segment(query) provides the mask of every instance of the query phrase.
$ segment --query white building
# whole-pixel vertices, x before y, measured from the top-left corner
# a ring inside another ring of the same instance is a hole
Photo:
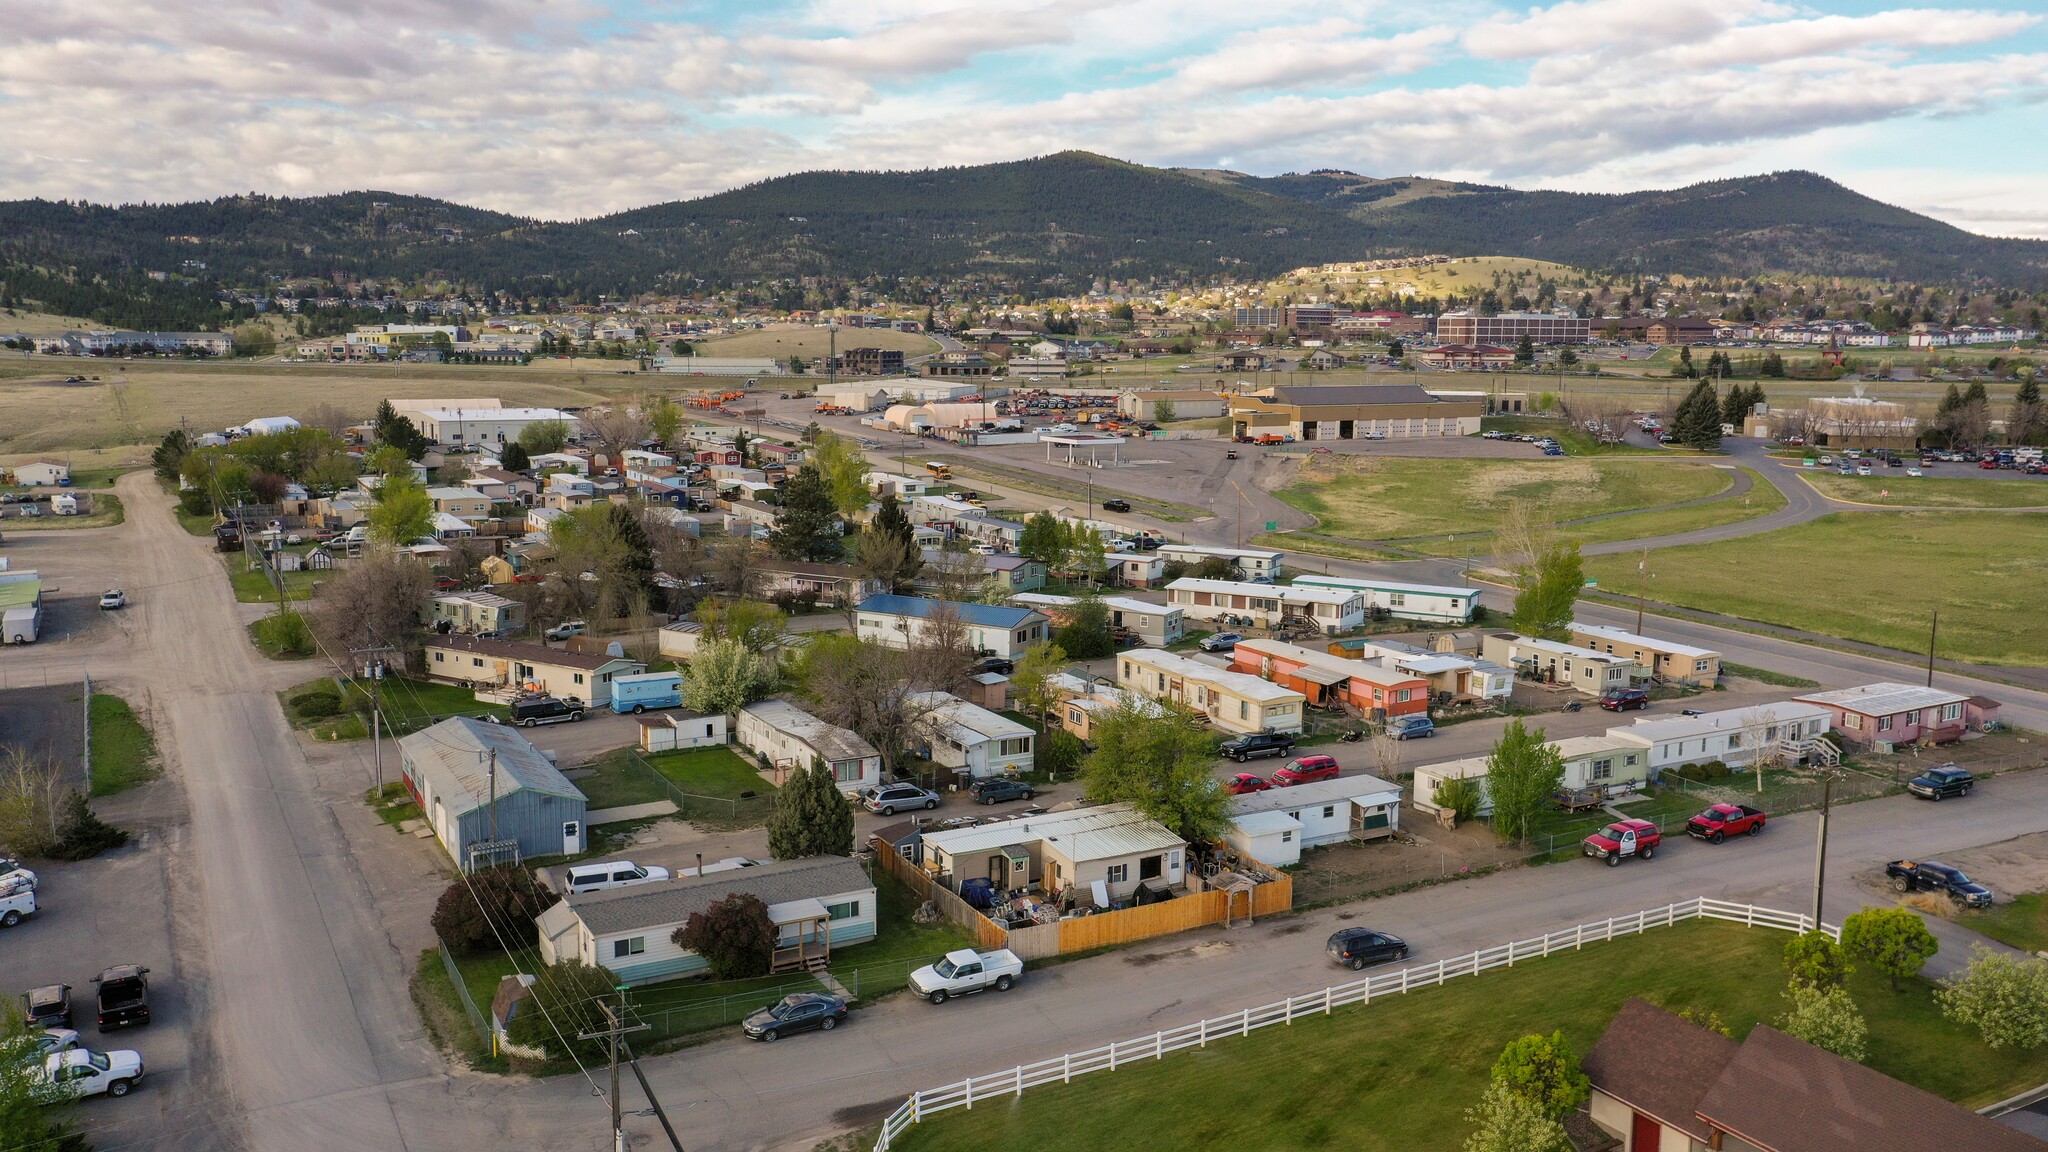
[[[1565,771],[1561,787],[1573,790],[1595,787],[1627,790],[1649,779],[1649,752],[1640,741],[1610,736],[1581,736],[1548,742],[1564,761]],[[1478,814],[1489,814],[1493,803],[1485,793],[1485,782],[1489,769],[1489,756],[1482,755],[1415,768],[1413,803],[1419,811],[1434,813],[1442,806],[1436,801],[1443,784],[1456,779],[1469,780],[1480,786],[1482,798]]]
[[[1367,619],[1365,596],[1355,590],[1183,577],[1166,585],[1170,603],[1192,619],[1225,623],[1246,619],[1256,626],[1269,628],[1300,621],[1312,622],[1325,636],[1361,628]]]
[[[1586,695],[1598,697],[1611,690],[1629,687],[1638,667],[1632,659],[1538,638],[1503,634],[1485,636],[1482,641],[1481,653],[1487,660],[1508,666],[1538,681],[1567,685]]]
[[[1177,607],[1119,596],[1096,597],[1107,611],[1111,630],[1128,632],[1144,645],[1151,647],[1165,647],[1179,641],[1185,633],[1184,612]],[[1041,610],[1051,619],[1063,619],[1081,599],[1077,597],[1040,593],[1022,593],[1010,597],[1011,604]]]
[[[929,759],[959,775],[975,779],[989,776],[1031,772],[1035,761],[1035,731],[1022,724],[945,692],[924,692],[907,697],[906,706],[924,713],[920,721],[920,732],[929,746]]]
[[[1227,548],[1182,544],[1166,544],[1155,552],[1164,561],[1177,561],[1193,566],[1211,559],[1229,560],[1235,567],[1237,577],[1244,580],[1262,580],[1276,583],[1281,575],[1284,553],[1276,551]]]
[[[1784,701],[1744,708],[1723,710],[1694,716],[1638,719],[1634,724],[1609,728],[1608,737],[1639,745],[1647,751],[1651,778],[1668,769],[1718,761],[1734,769],[1746,766],[1767,755],[1789,764],[1806,757],[1814,742],[1832,726],[1833,713],[1826,707],[1795,701]]]
[[[734,742],[756,754],[772,771],[779,787],[793,770],[808,769],[815,763],[824,763],[832,772],[835,783],[847,795],[880,783],[881,759],[878,751],[858,734],[822,720],[784,699],[770,699],[746,705],[738,713]]]
[[[14,466],[12,470],[15,484],[25,486],[56,486],[68,480],[70,475],[69,465],[62,462],[42,460]]]
[[[576,419],[558,409],[533,407],[495,407],[491,408],[427,408],[414,412],[410,416],[429,440],[443,444],[489,444],[500,445],[516,440],[528,426],[549,421],[559,421],[566,425],[573,436],[577,428]]]
[[[935,629],[954,624],[963,629],[968,647],[976,652],[1015,660],[1028,649],[1048,639],[1049,623],[1044,615],[1032,609],[945,601],[910,596],[880,595],[866,598],[855,608],[855,632],[859,639],[902,650],[930,646]]]
[[[1298,864],[1304,849],[1349,841],[1391,837],[1399,832],[1400,785],[1362,774],[1240,795],[1232,799],[1232,825],[1225,838],[1239,850],[1270,866],[1285,867]]]
[[[1368,613],[1395,618],[1434,622],[1470,623],[1479,600],[1480,590],[1470,586],[1438,586],[1388,581],[1312,575],[1295,577],[1290,586],[1334,588],[1358,591],[1365,597]]]

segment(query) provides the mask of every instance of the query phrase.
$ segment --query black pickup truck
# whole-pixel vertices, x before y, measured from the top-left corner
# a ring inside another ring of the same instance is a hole
[[[1945,893],[1959,906],[1975,908],[1991,906],[1994,897],[1987,887],[1974,881],[1959,869],[1935,862],[1918,862],[1902,860],[1888,863],[1885,870],[1894,890],[1905,893],[1921,890]]]
[[[127,1026],[144,1026],[150,1023],[150,1008],[148,1002],[147,968],[134,965],[117,965],[103,971],[92,979],[97,986],[97,1028],[101,1032]]]

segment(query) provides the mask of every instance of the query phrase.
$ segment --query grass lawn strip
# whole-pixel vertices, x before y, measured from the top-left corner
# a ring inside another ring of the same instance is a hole
[[[1838,513],[1802,525],[1733,540],[1656,550],[1649,558],[1648,594],[1661,602],[1911,651],[1925,651],[1932,611],[1943,613],[1937,653],[1942,657],[1993,664],[2039,666],[2048,647],[2048,617],[2037,611],[2035,590],[2048,572],[2048,527],[2033,517],[1961,510],[1956,512]],[[1634,588],[1636,555],[1586,557],[1584,573],[1607,587]],[[1804,572],[1813,579],[1770,579],[1764,574]],[[1816,580],[1826,583],[1826,596],[1812,595]]]
[[[2048,893],[2028,893],[2016,896],[2013,901],[1970,914],[1964,920],[1967,926],[1984,935],[2016,948],[2029,952],[2048,951]]]
[[[95,692],[90,702],[92,796],[103,796],[121,792],[154,778],[161,772],[161,763],[152,733],[136,715],[127,701],[116,695]]]
[[[506,706],[478,700],[470,689],[403,677],[386,677],[379,692],[381,710],[387,721],[386,735],[404,735],[452,716],[493,716],[502,721],[510,715]],[[280,692],[290,720],[320,741],[363,739],[371,735],[367,716],[373,695],[369,683],[351,680],[340,692],[340,712],[333,716],[306,716],[291,707],[289,701],[320,685],[334,686],[333,677],[320,677]]]
[[[1366,1152],[1457,1152],[1471,1128],[1462,1112],[1480,1097],[1494,1056],[1512,1038],[1561,1028],[1583,1055],[1629,995],[1640,996],[1675,1012],[1691,1008],[1716,1011],[1738,1037],[1786,1010],[1781,955],[1789,933],[1710,921],[1694,921],[1568,952],[1319,1016],[1118,1069],[937,1115],[907,1130],[896,1145],[905,1150],[1078,1152],[1112,1147],[1122,1152],[1182,1152],[1189,1148],[1345,1149]],[[1893,994],[1879,975],[1859,971],[1849,980],[1852,994],[1869,1022],[1870,1066],[1969,1107],[1989,1103],[2048,1078],[2048,1051],[1991,1051],[1973,1031],[1942,1019],[1923,980]],[[1330,968],[1330,983],[1348,974]]]
[[[1801,469],[1799,475],[1824,496],[1854,503],[1900,507],[2006,508],[2048,508],[2048,483],[2033,478],[2004,480],[1958,477],[1909,477],[1902,470],[1880,469],[1871,477],[1846,477],[1835,473]]]
[[[1743,678],[1781,687],[1808,689],[1821,687],[1818,681],[1765,669],[1731,662],[1724,659],[1720,665],[1723,675]]]

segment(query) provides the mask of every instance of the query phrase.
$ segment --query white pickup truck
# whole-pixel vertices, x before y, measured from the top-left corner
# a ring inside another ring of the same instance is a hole
[[[951,997],[972,994],[992,988],[1006,992],[1022,974],[1024,966],[1021,958],[1006,949],[983,953],[964,949],[949,953],[936,964],[922,967],[912,973],[909,983],[913,992],[934,1004],[941,1004]]]

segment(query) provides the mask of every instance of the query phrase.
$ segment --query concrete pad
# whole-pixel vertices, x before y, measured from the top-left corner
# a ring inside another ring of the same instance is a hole
[[[672,801],[662,800],[651,802],[590,811],[586,812],[586,824],[593,826],[675,814],[679,810]]]

